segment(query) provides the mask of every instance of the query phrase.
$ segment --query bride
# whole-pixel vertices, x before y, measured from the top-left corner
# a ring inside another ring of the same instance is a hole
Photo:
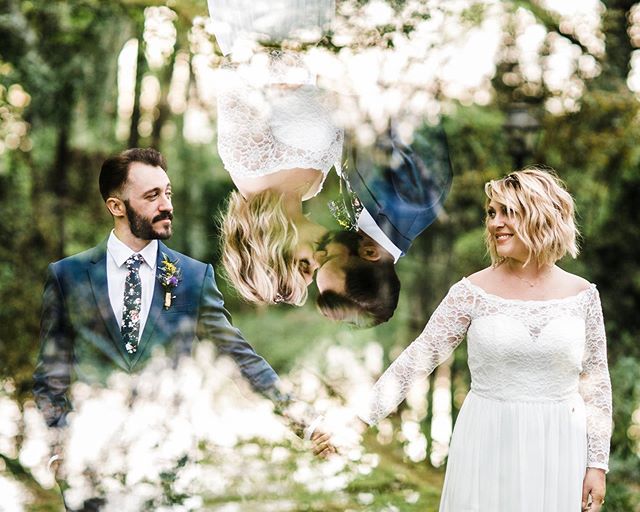
[[[313,255],[318,240],[326,233],[326,229],[308,219],[303,212],[302,203],[319,193],[330,169],[335,166],[339,168],[344,136],[343,130],[334,124],[323,96],[313,83],[313,79],[295,55],[275,52],[264,56],[262,73],[256,66],[245,68],[246,76],[242,76],[242,70],[223,69],[224,90],[218,97],[218,152],[237,189],[229,197],[227,211],[222,215],[223,264],[230,279],[243,298],[251,302],[269,304],[283,302],[300,305],[306,301],[307,288],[317,267]]]
[[[314,246],[327,230],[308,219],[303,212],[302,203],[318,194],[331,167],[340,165],[344,132],[334,124],[324,97],[315,86],[315,81],[298,56],[289,52],[257,53],[247,64],[223,68],[217,81],[223,85],[218,98],[218,148],[220,156],[237,189],[229,197],[227,210],[222,216],[222,260],[228,277],[243,298],[254,303],[270,304],[283,302],[300,305],[306,301],[307,290],[317,266],[313,258]],[[245,52],[256,47],[256,41],[273,45],[285,39],[309,40],[310,35],[318,39],[331,20],[335,10],[335,0],[284,0],[275,4],[261,0],[208,0],[215,35],[223,55]]]
[[[599,295],[595,285],[554,265],[565,254],[578,256],[573,200],[554,173],[530,167],[484,185],[487,198],[486,243],[494,265],[454,284],[417,339],[396,359],[374,386],[372,399],[359,417],[372,426],[390,413],[404,398],[415,378],[429,374],[467,337],[468,361],[472,379],[471,388],[461,409],[452,436],[440,512],[558,512],[599,511],[604,500],[611,430],[611,389],[607,365],[605,333]]]

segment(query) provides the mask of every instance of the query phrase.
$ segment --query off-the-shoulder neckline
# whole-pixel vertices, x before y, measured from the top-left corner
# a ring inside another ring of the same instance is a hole
[[[463,277],[461,281],[468,287],[479,292],[482,295],[488,298],[494,299],[505,302],[524,303],[545,304],[561,302],[572,300],[580,297],[597,288],[596,285],[591,282],[589,287],[581,291],[576,294],[561,298],[539,300],[531,299],[518,299],[502,297],[488,292],[479,286],[471,282],[467,277]]]

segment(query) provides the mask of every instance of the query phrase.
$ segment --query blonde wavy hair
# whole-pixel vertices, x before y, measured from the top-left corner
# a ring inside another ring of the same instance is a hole
[[[513,228],[528,250],[528,256],[525,265],[534,260],[539,266],[553,264],[568,253],[575,259],[579,252],[577,240],[579,235],[575,220],[575,210],[573,198],[566,189],[565,185],[556,174],[554,170],[549,168],[530,167],[510,174],[499,180],[491,180],[485,184],[486,206],[493,200],[505,206],[509,215],[513,216]],[[493,264],[497,266],[505,260],[497,254],[495,238],[489,233],[487,216],[485,235],[485,242]]]
[[[260,304],[273,304],[283,302],[296,305],[303,305],[307,298],[307,285],[294,257],[298,236],[297,228],[287,215],[284,209],[282,195],[267,190],[245,199],[238,191],[233,191],[229,197],[227,211],[221,215],[222,241],[222,262],[228,278],[243,298],[250,302]]]

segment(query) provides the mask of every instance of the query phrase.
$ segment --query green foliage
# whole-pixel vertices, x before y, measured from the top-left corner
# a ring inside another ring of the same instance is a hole
[[[175,467],[170,470],[161,472],[160,476],[161,484],[163,491],[163,498],[161,504],[155,501],[147,502],[145,505],[146,509],[152,511],[163,505],[182,505],[189,496],[188,494],[181,492],[177,492],[175,489],[175,484],[178,476],[178,472],[186,465],[189,460],[188,456],[185,455],[176,462]]]
[[[610,369],[613,383],[614,411],[614,429],[612,442],[614,454],[619,464],[615,469],[624,475],[630,481],[640,481],[640,466],[637,462],[637,455],[640,448],[640,423],[637,417],[633,420],[640,398],[640,366],[635,358],[627,356],[619,359]],[[634,464],[634,455],[636,459]]]
[[[478,25],[484,20],[486,12],[487,5],[481,2],[475,2],[461,12],[460,15],[461,20],[466,22],[472,25]]]
[[[3,220],[0,232],[0,325],[0,378],[9,377],[15,381],[20,395],[26,393],[30,386],[30,376],[37,347],[38,319],[37,314],[40,308],[39,294],[42,289],[47,256],[37,249],[42,243],[41,234],[32,229],[30,191],[30,181],[23,162],[18,158],[13,157],[9,159],[12,171],[4,175],[0,175],[0,215]]]
[[[36,500],[39,504],[29,508],[33,512],[57,512],[62,504],[57,491],[52,489],[48,490],[41,487],[30,472],[23,467],[18,460],[10,458],[0,453],[0,463],[5,467],[7,472],[12,475],[14,479],[18,481],[33,493]]]
[[[541,145],[545,150],[544,161],[556,169],[567,182],[569,190],[574,194],[584,239],[581,259],[585,265],[586,277],[599,285],[610,342],[610,354],[613,361],[624,354],[640,358],[640,346],[623,333],[640,333],[640,317],[635,313],[640,299],[640,251],[634,241],[640,239],[640,214],[636,205],[640,200],[640,153],[637,142],[640,136],[640,126],[637,121],[640,111],[638,100],[629,92],[621,91],[616,95],[596,90],[585,95],[580,112],[560,118],[549,117],[545,122],[545,129]]]
[[[403,452],[395,443],[390,445],[380,445],[373,439],[373,432],[369,431],[364,440],[364,445],[379,455],[380,461],[376,468],[369,474],[365,474],[351,482],[347,489],[350,494],[370,493],[374,498],[374,503],[367,510],[383,510],[383,505],[396,505],[400,511],[412,512],[423,511],[437,511],[444,474],[442,468],[438,470],[423,462],[419,463],[414,463],[407,459]]]

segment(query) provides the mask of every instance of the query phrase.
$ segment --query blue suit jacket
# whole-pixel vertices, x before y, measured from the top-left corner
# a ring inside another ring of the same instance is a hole
[[[215,342],[220,352],[230,355],[238,364],[243,375],[258,392],[269,392],[274,386],[279,378],[267,362],[253,350],[237,329],[232,326],[230,317],[224,306],[223,298],[216,285],[212,266],[193,259],[170,249],[160,242],[158,250],[158,267],[164,253],[181,268],[182,281],[173,290],[174,299],[169,309],[163,309],[164,289],[156,279],[150,311],[136,353],[128,354],[124,348],[119,328],[109,300],[107,284],[106,241],[92,249],[49,265],[43,297],[40,338],[41,348],[34,377],[34,392],[37,402],[50,426],[62,426],[71,407],[66,394],[73,378],[94,382],[104,382],[112,371],[136,372],[149,359],[154,348],[159,347],[176,356],[190,353],[194,338],[209,339]]]
[[[445,133],[441,127],[427,126],[416,132],[411,147],[404,145],[392,131],[384,137],[378,140],[375,147],[359,151],[354,156],[354,165],[347,169],[346,176],[353,191],[387,237],[405,254],[416,237],[436,219],[449,192],[452,180],[452,173]]]

